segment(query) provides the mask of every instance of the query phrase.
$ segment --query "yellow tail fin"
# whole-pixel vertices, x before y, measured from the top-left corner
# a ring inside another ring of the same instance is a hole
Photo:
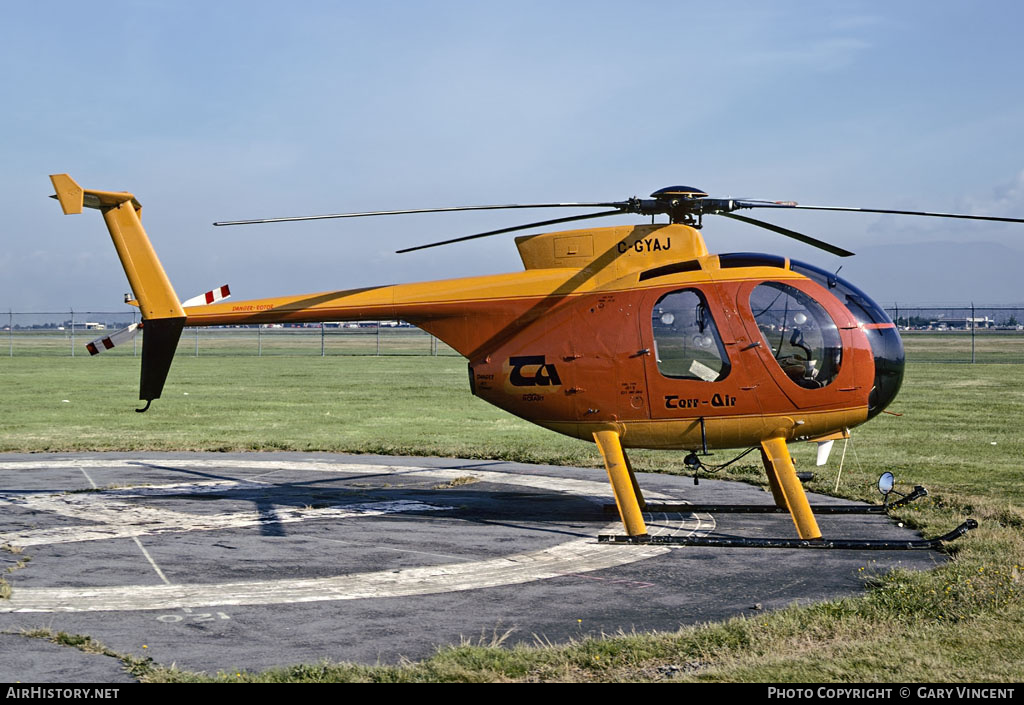
[[[141,224],[141,206],[132,194],[123,192],[110,192],[82,189],[67,173],[50,176],[56,191],[55,197],[59,200],[65,214],[81,214],[83,206],[97,209],[101,211],[133,291],[139,302],[144,319],[181,317],[185,315],[179,300]]]
[[[56,192],[54,196],[60,203],[65,214],[81,214],[83,206],[101,211],[142,314],[144,331],[140,399],[150,402],[160,396],[185,320],[184,310],[141,224],[141,206],[131,193],[99,191],[81,188],[67,173],[50,176]]]

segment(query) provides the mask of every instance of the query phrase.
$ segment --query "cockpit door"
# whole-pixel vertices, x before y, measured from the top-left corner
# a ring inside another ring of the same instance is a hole
[[[841,389],[853,379],[853,359],[845,359],[838,320],[845,325],[849,316],[826,308],[833,302],[821,302],[811,295],[810,288],[800,281],[777,281],[741,282],[736,291],[737,309],[749,339],[766,371],[778,390],[797,408],[812,408],[834,404],[836,398],[829,392]],[[775,406],[766,397],[767,407]]]
[[[645,348],[650,351],[644,358],[652,419],[707,418],[721,416],[760,415],[760,407],[742,362],[734,327],[722,304],[715,284],[700,284],[648,291],[643,306],[645,314],[643,331]]]

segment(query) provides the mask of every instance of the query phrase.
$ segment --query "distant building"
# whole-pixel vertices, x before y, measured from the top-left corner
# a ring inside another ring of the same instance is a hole
[[[930,322],[930,326],[939,330],[947,329],[956,330],[967,330],[972,329],[995,328],[996,322],[987,316],[982,317],[950,318],[944,318],[940,320]]]

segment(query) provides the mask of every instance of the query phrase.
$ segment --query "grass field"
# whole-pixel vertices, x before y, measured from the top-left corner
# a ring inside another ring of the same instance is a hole
[[[919,362],[968,362],[975,361],[985,363],[1024,363],[1024,333],[1016,331],[977,331],[973,338],[969,331],[949,332],[915,331],[906,331],[901,333],[909,359]]]
[[[176,351],[179,356],[258,356],[288,355],[301,356],[366,355],[458,355],[455,351],[416,327],[386,327],[352,329],[335,327],[315,328],[187,328],[183,332]],[[0,333],[0,355],[19,357],[58,356],[89,356],[85,348],[86,343],[116,330],[76,330],[73,339],[70,331],[39,329]],[[104,353],[104,356],[141,356],[141,337]],[[132,322],[125,320],[122,327]]]
[[[458,355],[452,349],[419,329],[404,327],[359,328],[355,329],[328,327],[322,331],[318,328],[188,328],[183,331],[177,353],[181,357],[285,355],[298,356],[373,355]],[[972,362],[991,363],[1024,363],[1024,331],[979,330],[973,339],[969,331],[904,331],[902,335],[910,358],[919,362]],[[0,356],[71,356],[73,349],[75,356],[88,357],[84,344],[110,331],[76,330],[73,339],[70,330],[20,330],[0,332]],[[135,356],[141,354],[141,337],[132,343],[128,343],[107,352],[103,356]],[[122,324],[127,326],[131,321],[126,319]]]
[[[858,499],[877,500],[874,481],[882,470],[892,470],[902,485],[924,484],[932,495],[899,516],[929,536],[943,533],[971,514],[982,527],[949,546],[953,561],[930,572],[875,575],[865,566],[866,596],[654,635],[624,635],[551,648],[471,646],[443,650],[426,662],[391,667],[317,663],[265,674],[225,674],[226,680],[658,680],[673,667],[674,680],[773,681],[1019,681],[1024,679],[1024,611],[1021,595],[1024,570],[1024,443],[1019,426],[1024,415],[1024,365],[909,364],[902,392],[890,409],[903,416],[883,415],[855,431],[837,494],[833,491],[838,453],[808,488]],[[72,358],[0,358],[0,451],[143,450],[293,450],[435,455],[600,466],[594,445],[552,434],[492,407],[469,395],[464,360],[452,357],[178,357],[162,399],[146,414],[134,414],[139,362],[124,357]],[[639,470],[679,472],[682,453],[630,453]],[[150,680],[192,680],[199,676],[153,665],[139,672]],[[764,472],[754,463],[740,464],[722,476],[761,484]],[[802,470],[813,467],[813,446],[797,443],[792,450]]]

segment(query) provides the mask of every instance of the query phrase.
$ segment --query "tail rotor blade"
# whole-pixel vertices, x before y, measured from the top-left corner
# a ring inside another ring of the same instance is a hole
[[[89,353],[94,356],[129,341],[134,338],[141,324],[135,323],[108,336],[103,336],[92,341],[86,344],[86,348]]]
[[[182,302],[182,308],[213,304],[231,297],[230,289],[228,285],[223,285]]]

